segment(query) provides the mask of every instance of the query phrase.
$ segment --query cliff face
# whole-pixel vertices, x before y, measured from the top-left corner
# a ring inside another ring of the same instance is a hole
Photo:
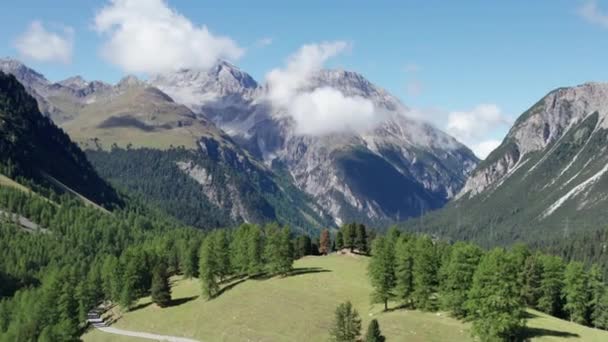
[[[445,208],[429,216],[425,223],[427,229],[462,238],[475,238],[490,244],[517,240],[530,241],[558,236],[567,238],[571,232],[604,226],[608,216],[608,101],[608,83],[588,83],[579,86],[554,90],[520,116],[500,146],[476,168],[454,201]]]

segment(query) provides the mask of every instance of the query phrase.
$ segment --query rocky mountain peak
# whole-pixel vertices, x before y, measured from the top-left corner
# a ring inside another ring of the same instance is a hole
[[[407,109],[400,101],[385,90],[377,86],[372,83],[362,75],[356,72],[339,69],[324,69],[315,73],[310,79],[308,83],[308,88],[313,89],[323,87],[330,87],[340,91],[347,96],[359,96],[372,100],[375,105],[390,111],[406,110]]]
[[[2,58],[0,61],[0,70],[8,74],[14,75],[20,83],[24,84],[26,86],[33,87],[41,85],[47,85],[49,82],[43,75],[26,66],[19,61],[11,58]]]
[[[126,88],[138,86],[143,84],[145,83],[135,76],[133,75],[127,75],[120,80],[117,85],[118,88]]]
[[[58,82],[57,83],[65,87],[71,88],[75,90],[79,90],[84,88],[88,86],[89,84],[82,76],[78,75],[76,76],[70,77],[62,81]]]

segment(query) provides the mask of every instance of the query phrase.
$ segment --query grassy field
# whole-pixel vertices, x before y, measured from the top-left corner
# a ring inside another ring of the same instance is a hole
[[[472,341],[469,332],[469,325],[451,318],[444,313],[425,313],[416,311],[400,310],[383,313],[381,305],[370,305],[369,298],[371,289],[366,274],[367,258],[361,257],[331,255],[326,257],[307,257],[294,263],[300,274],[284,278],[275,278],[267,280],[250,280],[236,284],[227,290],[219,298],[209,301],[199,298],[199,283],[195,280],[174,279],[173,297],[178,302],[174,306],[162,309],[150,304],[150,298],[144,298],[138,303],[140,308],[125,314],[113,326],[118,328],[193,338],[203,341],[325,341],[328,337],[328,330],[332,321],[335,308],[341,302],[351,300],[362,317],[364,329],[372,318],[377,318],[388,341]],[[608,332],[588,328],[550,317],[530,310],[529,335],[533,341],[608,341]],[[138,339],[126,338],[91,330],[82,337],[85,342],[116,341],[138,341]]]
[[[24,192],[29,192],[30,190],[26,187],[1,174],[0,175],[0,186],[6,186],[15,188]]]

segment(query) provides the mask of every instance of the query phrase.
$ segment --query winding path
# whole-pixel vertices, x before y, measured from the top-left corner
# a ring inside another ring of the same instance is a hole
[[[159,341],[178,342],[200,342],[200,341],[192,339],[187,338],[155,334],[142,332],[125,330],[116,328],[110,327],[100,318],[98,313],[92,311],[89,315],[88,322],[95,328],[103,332],[108,333],[126,336],[135,337]]]

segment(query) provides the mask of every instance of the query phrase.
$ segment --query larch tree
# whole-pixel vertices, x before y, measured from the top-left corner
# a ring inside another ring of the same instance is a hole
[[[378,321],[376,319],[372,319],[372,320],[369,325],[364,339],[364,342],[384,342],[386,338],[382,335]]]
[[[167,266],[162,262],[156,266],[153,271],[152,281],[152,285],[150,290],[152,301],[156,304],[161,308],[169,306],[171,302],[171,288],[169,282],[169,276],[167,272]]]
[[[444,309],[451,312],[456,318],[463,318],[467,316],[466,303],[468,299],[468,292],[472,285],[474,275],[483,253],[479,247],[466,243],[458,242],[453,246],[449,262],[444,266],[443,271],[445,278],[441,287],[441,302]]]
[[[202,290],[203,295],[208,299],[214,298],[218,293],[220,289],[217,274],[217,264],[215,259],[214,246],[214,239],[209,235],[204,241],[200,250],[199,265],[199,278],[201,282]]]
[[[344,243],[342,231],[338,231],[336,234],[335,240],[336,250],[340,251],[341,250],[344,248]]]
[[[406,306],[411,307],[413,303],[414,281],[413,270],[415,246],[415,238],[402,235],[395,246],[395,270],[396,284],[395,291],[396,297],[406,305]]]
[[[414,288],[412,295],[415,307],[422,310],[431,311],[436,309],[436,304],[433,298],[436,292],[437,288],[438,261],[436,257],[434,245],[430,237],[424,236],[416,239],[413,266]]]
[[[540,254],[533,254],[527,258],[524,264],[524,267],[521,278],[522,285],[521,294],[522,298],[527,305],[534,308],[538,308],[538,302],[542,294],[541,291],[541,284],[543,272]]]
[[[564,276],[564,264],[561,258],[555,256],[543,255],[542,258],[542,276],[540,284],[540,297],[538,300],[538,308],[544,312],[554,316],[561,316],[563,307],[562,295]]]
[[[367,233],[365,225],[361,224],[357,224],[356,229],[355,246],[359,253],[365,254],[368,252],[367,243]]]
[[[321,232],[320,237],[319,244],[320,242],[319,249],[319,253],[323,255],[326,255],[330,253],[331,249],[331,241],[330,234],[328,229],[323,229]]]
[[[563,295],[565,302],[564,308],[570,320],[579,324],[587,324],[590,313],[591,292],[590,292],[587,274],[582,263],[573,261],[568,264],[565,271]]]
[[[589,272],[589,287],[591,294],[590,308],[591,312],[590,317],[592,326],[605,329],[608,328],[608,300],[608,291],[604,280],[603,273],[599,265],[593,264]]]
[[[348,301],[338,306],[335,312],[335,317],[333,325],[330,331],[330,335],[331,341],[338,342],[356,342],[361,334],[361,320],[357,311],[353,307],[350,301]]]
[[[517,263],[502,249],[497,248],[487,253],[482,257],[473,279],[473,283],[468,295],[467,310],[472,321],[472,333],[482,341],[513,340],[518,336],[525,324],[525,308],[519,292],[519,277]]]
[[[389,243],[385,237],[377,237],[373,243],[373,252],[368,267],[368,273],[371,279],[371,283],[374,289],[372,296],[372,303],[384,303],[384,310],[388,310],[388,301],[394,297],[394,288],[396,283],[395,274],[394,255]]]

